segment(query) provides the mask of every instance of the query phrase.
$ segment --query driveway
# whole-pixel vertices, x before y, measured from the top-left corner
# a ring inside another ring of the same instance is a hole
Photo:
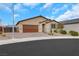
[[[48,33],[39,33],[35,32],[37,33],[14,33],[14,38],[16,39],[19,38],[17,39],[21,38],[19,39],[24,38],[25,38],[38,37],[50,37],[51,35],[46,34]],[[0,40],[6,40],[4,39],[8,40],[6,39],[12,39],[13,37],[13,33],[6,33],[6,36],[5,37],[1,36],[0,35]],[[76,37],[76,36],[72,36],[59,34],[55,34],[51,37]],[[79,38],[79,36],[77,36],[78,38]]]
[[[48,37],[49,35],[45,33],[14,33],[14,38],[22,38],[35,37]],[[0,36],[0,40],[3,39],[1,40],[8,39],[12,39],[13,33],[6,33],[6,36],[4,37]]]

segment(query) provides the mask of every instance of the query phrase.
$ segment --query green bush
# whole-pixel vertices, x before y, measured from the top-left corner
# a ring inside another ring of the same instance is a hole
[[[53,33],[51,31],[47,34],[49,35],[53,35]]]
[[[64,30],[60,30],[60,33],[62,34],[66,34],[68,33]]]
[[[55,33],[57,33],[57,30],[54,30]]]
[[[69,31],[69,33],[73,36],[78,36],[79,34],[78,32],[74,31]]]

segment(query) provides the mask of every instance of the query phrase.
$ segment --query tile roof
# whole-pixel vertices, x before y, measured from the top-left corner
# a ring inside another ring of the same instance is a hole
[[[40,17],[45,18],[47,21],[48,19],[40,15],[41,16],[38,16],[27,19],[22,20],[18,22],[17,23],[16,25],[20,23],[21,22],[29,20]]]
[[[57,21],[49,19],[45,17],[40,15],[41,16],[38,16],[27,19],[22,20],[18,22],[17,22],[16,26],[17,25],[21,22],[33,19],[39,17],[41,17],[47,20],[43,21],[38,23],[40,23],[48,21],[52,21],[50,22],[54,21],[57,22]],[[59,22],[58,21],[58,23],[59,23]]]
[[[61,21],[60,23],[65,24],[72,24],[79,23],[79,18],[70,20]]]

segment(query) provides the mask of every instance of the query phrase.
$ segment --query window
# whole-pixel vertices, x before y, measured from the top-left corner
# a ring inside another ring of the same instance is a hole
[[[55,24],[51,24],[51,28],[56,28]]]

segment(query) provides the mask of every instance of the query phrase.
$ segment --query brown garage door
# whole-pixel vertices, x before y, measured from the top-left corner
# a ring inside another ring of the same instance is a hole
[[[23,32],[38,32],[38,25],[23,25]]]

